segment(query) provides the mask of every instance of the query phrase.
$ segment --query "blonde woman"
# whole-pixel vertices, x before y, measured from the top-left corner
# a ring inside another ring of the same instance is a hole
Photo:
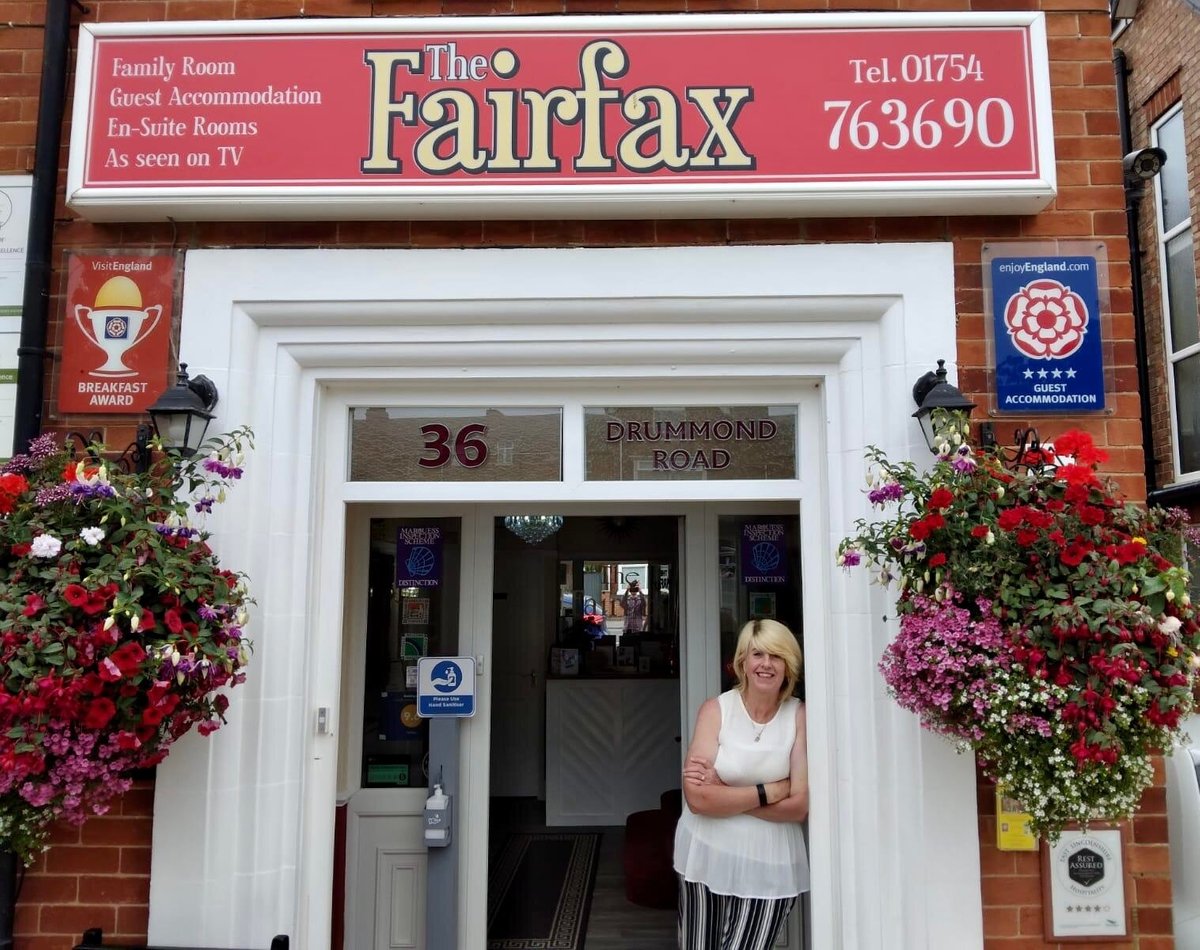
[[[780,622],[761,619],[746,624],[740,632],[733,661],[737,687],[703,702],[683,769],[683,794],[686,805],[676,830],[674,864],[680,882],[679,943],[681,950],[769,950],[800,893],[809,890],[807,854],[800,824],[808,815],[808,787],[804,705],[792,695],[799,679],[803,655],[792,632]]]

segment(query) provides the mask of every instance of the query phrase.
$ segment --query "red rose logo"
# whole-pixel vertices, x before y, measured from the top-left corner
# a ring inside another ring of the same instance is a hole
[[[1043,359],[1060,359],[1071,355],[1082,345],[1089,318],[1087,308],[1082,298],[1060,282],[1050,279],[1038,279],[1023,287],[1009,299],[1005,309],[1005,322],[1014,346],[1025,356]]]

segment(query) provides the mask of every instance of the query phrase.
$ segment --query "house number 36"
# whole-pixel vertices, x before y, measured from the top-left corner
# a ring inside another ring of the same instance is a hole
[[[427,454],[418,460],[418,464],[427,468],[438,468],[448,463],[452,457],[464,468],[476,468],[484,464],[488,455],[488,445],[481,437],[487,433],[487,426],[480,424],[469,424],[454,432],[445,424],[431,424],[420,427],[420,431],[425,438],[424,450]]]

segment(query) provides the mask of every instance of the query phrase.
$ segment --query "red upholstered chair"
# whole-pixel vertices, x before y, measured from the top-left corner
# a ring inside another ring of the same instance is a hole
[[[629,902],[648,907],[668,909],[677,907],[677,885],[673,865],[673,853],[675,826],[681,813],[682,799],[680,790],[672,790],[663,793],[660,799],[660,808],[632,813],[626,818],[623,863],[626,895]]]

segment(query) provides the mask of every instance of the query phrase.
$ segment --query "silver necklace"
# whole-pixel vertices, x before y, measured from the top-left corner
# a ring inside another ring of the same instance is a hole
[[[753,741],[758,744],[766,728],[770,723],[771,719],[764,723],[758,723],[751,718],[752,726],[754,729],[754,737]]]

